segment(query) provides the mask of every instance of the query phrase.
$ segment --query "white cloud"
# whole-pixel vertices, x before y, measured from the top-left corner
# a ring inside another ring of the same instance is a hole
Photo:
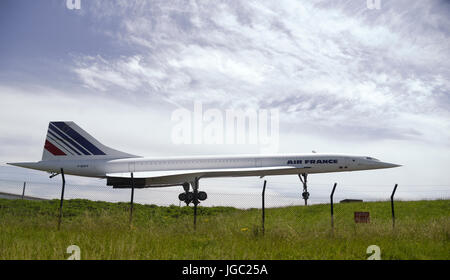
[[[105,74],[115,80],[110,86],[122,85],[120,79],[112,74],[111,70],[125,76],[139,79],[124,87],[127,91],[137,83],[142,85],[150,81],[154,87],[163,90],[167,96],[177,102],[189,100],[194,96],[207,97],[208,101],[224,102],[222,94],[215,95],[211,90],[221,88],[231,96],[256,97],[256,102],[269,100],[275,95],[287,99],[300,93],[311,94],[327,94],[344,101],[352,100],[375,110],[381,105],[389,105],[395,112],[405,106],[396,106],[395,102],[386,104],[404,82],[414,74],[409,71],[408,66],[422,66],[448,59],[448,52],[443,51],[442,34],[437,30],[423,34],[410,36],[410,28],[406,30],[403,26],[410,19],[399,13],[397,7],[390,8],[388,4],[378,18],[373,18],[363,4],[353,15],[347,12],[345,7],[327,7],[319,2],[300,3],[296,1],[266,2],[236,2],[230,1],[215,5],[193,3],[176,8],[168,2],[140,4],[120,4],[120,12],[108,5],[99,12],[118,16],[125,26],[115,35],[119,41],[137,43],[144,47],[138,54],[146,64],[146,69],[159,69],[168,79],[154,78],[131,72],[123,64],[123,58],[109,59],[104,68]],[[384,90],[366,92],[353,90],[371,83],[373,73],[388,76],[398,75],[397,80],[384,83]],[[89,86],[89,73],[79,73]],[[428,82],[425,74],[421,82]],[[415,3],[414,8],[425,6]]]

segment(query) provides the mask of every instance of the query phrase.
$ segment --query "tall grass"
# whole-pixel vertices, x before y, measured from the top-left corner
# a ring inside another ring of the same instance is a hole
[[[67,200],[64,204],[64,215],[60,232],[57,227],[59,201],[29,201],[0,199],[0,259],[66,259],[69,255],[65,252],[68,246],[74,244],[81,247],[81,259],[359,259],[367,259],[366,249],[370,245],[380,246],[382,259],[450,259],[450,200],[396,202],[396,226],[393,230],[389,202],[334,204],[335,228],[331,230],[329,205],[298,206],[266,209],[265,235],[261,230],[261,209],[242,210],[225,207],[200,207],[196,230],[193,229],[192,208],[175,206],[165,207],[135,204],[133,224],[129,225],[129,206],[125,203],[112,203],[83,200]],[[371,220],[370,224],[354,224],[353,211],[370,211]]]

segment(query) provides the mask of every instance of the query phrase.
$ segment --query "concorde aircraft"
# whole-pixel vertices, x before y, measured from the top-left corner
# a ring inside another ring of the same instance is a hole
[[[41,161],[35,162],[7,163],[16,166],[53,173],[51,177],[61,173],[79,176],[105,178],[108,186],[115,188],[137,188],[183,186],[184,192],[179,195],[179,199],[187,204],[192,203],[196,206],[199,202],[207,198],[206,192],[199,192],[199,180],[204,178],[225,177],[256,176],[262,177],[276,175],[298,175],[303,185],[303,197],[306,205],[309,195],[307,188],[307,175],[316,173],[339,172],[378,169],[397,167],[401,165],[384,162],[372,157],[335,154],[321,154],[317,153],[305,154],[249,155],[239,155],[175,157],[153,158],[137,156],[113,149],[102,144],[73,122],[69,121],[56,121],[49,124]]]

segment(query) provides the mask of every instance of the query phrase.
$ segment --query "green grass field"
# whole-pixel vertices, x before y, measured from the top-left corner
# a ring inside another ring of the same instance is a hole
[[[125,203],[112,203],[83,200],[68,200],[64,202],[64,216],[60,232],[57,227],[59,201],[32,201],[0,199],[0,259],[68,259],[66,248],[74,243],[81,248],[81,259],[283,259],[368,259],[366,248],[372,244],[381,248],[381,259],[450,259],[450,200],[396,202],[396,228],[392,228],[390,202],[335,204],[335,229],[333,234],[330,224],[330,204],[266,209],[265,235],[261,229],[261,209],[243,210],[225,207],[199,207],[197,229],[193,230],[193,211],[190,207],[142,205],[135,204],[133,226],[129,226],[129,205]],[[353,220],[354,211],[370,211],[371,224],[355,224]]]

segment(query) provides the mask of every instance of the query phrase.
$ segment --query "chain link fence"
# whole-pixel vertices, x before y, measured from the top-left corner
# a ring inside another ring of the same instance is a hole
[[[333,204],[330,203],[332,191],[334,184],[311,184],[307,187],[310,194],[308,205],[318,205],[318,207],[288,207],[305,205],[302,195],[302,188],[299,183],[296,189],[288,183],[271,180],[267,182],[263,197],[263,186],[264,180],[260,180],[260,187],[249,184],[259,180],[233,180],[204,180],[201,190],[207,192],[209,198],[200,202],[200,206],[205,207],[222,206],[243,209],[250,209],[251,213],[255,214],[252,229],[256,233],[260,232],[264,233],[266,228],[278,229],[281,222],[288,230],[293,230],[292,226],[304,231],[311,226],[320,232],[327,232],[331,227],[331,234],[339,234],[368,228],[355,226],[359,223],[369,223],[375,225],[374,230],[385,231],[390,227],[397,228],[396,221],[400,221],[400,228],[409,229],[411,218],[416,219],[423,217],[429,212],[427,208],[428,203],[401,203],[401,200],[409,201],[418,200],[448,200],[450,196],[450,186],[422,186],[416,185],[406,186],[399,186],[395,193],[395,201],[399,204],[395,208],[392,200],[390,204],[368,203],[343,203],[348,201],[352,202],[389,201],[395,186],[368,185],[364,186],[341,185],[337,184],[333,197]],[[88,180],[83,183],[73,184],[67,178],[64,190],[64,200],[77,199],[82,199],[115,203],[120,202],[129,204],[130,217],[129,222],[131,226],[134,214],[133,204],[165,206],[185,206],[178,198],[178,194],[185,192],[182,187],[151,188],[141,189],[114,189],[105,185],[105,180]],[[60,200],[62,189],[62,180],[51,180],[47,182],[10,180],[2,179],[0,183],[0,198],[12,199],[49,200],[53,199]],[[58,231],[64,215],[63,201],[58,201]],[[195,230],[197,222],[197,207],[193,206],[193,225]],[[448,201],[439,201],[437,206],[444,209],[449,207]],[[203,208],[203,210],[215,210],[212,208]],[[179,208],[185,213],[186,208]],[[249,187],[241,187],[247,183]],[[174,210],[167,207],[168,212]],[[397,213],[394,218],[394,208]]]
[[[200,189],[207,192],[208,196],[207,200],[201,202],[200,206],[226,206],[244,209],[253,208],[261,208],[263,180],[244,180],[209,179],[201,182]],[[57,177],[47,182],[11,180],[0,179],[0,198],[20,199],[24,193],[24,199],[60,199],[61,193],[61,180]],[[118,202],[130,202],[131,189],[114,189],[105,185],[105,180],[95,179],[92,181],[74,184],[67,180],[65,190],[64,199],[86,199],[95,201]],[[381,201],[389,201],[394,185],[346,185],[338,183],[334,196],[334,204],[344,200]],[[288,183],[270,180],[267,184],[265,195],[265,208],[305,205],[301,195],[302,191],[300,183],[295,187]],[[450,198],[450,186],[438,185],[399,185],[394,200],[423,200],[446,199]],[[178,195],[183,192],[183,187],[178,187],[135,189],[134,202],[141,204],[152,204],[160,206],[183,205],[178,199]],[[308,200],[308,205],[330,203],[330,196],[334,182],[329,184],[308,184],[308,190],[311,196]],[[235,184],[243,185],[248,183],[251,187],[244,188]],[[260,183],[260,188],[254,183]]]

